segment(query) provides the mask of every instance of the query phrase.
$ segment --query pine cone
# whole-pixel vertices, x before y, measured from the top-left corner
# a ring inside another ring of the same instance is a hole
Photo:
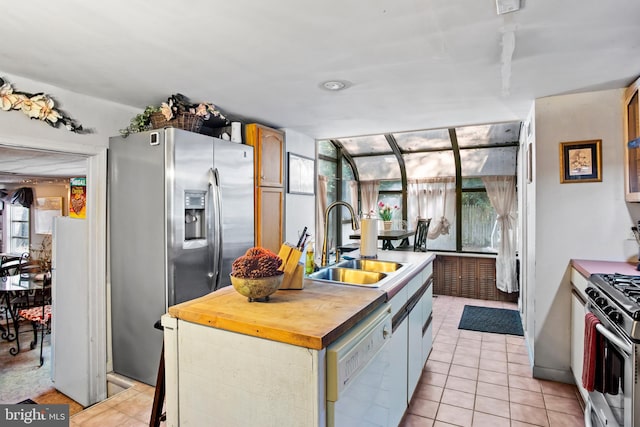
[[[236,277],[243,278],[258,278],[269,277],[282,274],[278,269],[282,263],[282,259],[277,255],[266,249],[258,247],[253,247],[247,251],[245,255],[238,258],[232,263],[232,270],[231,274]]]

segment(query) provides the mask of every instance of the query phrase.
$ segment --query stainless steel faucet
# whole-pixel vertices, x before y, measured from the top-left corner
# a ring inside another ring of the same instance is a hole
[[[348,208],[351,216],[352,229],[355,230],[359,229],[359,225],[358,220],[353,208],[349,203],[341,201],[336,201],[329,205],[325,211],[324,216],[324,232],[322,253],[321,262],[321,266],[323,267],[327,265],[329,256],[329,247],[327,243],[329,226],[328,224],[329,216],[331,209],[338,205],[342,205]],[[340,261],[339,260],[339,253],[336,247],[336,262]]]

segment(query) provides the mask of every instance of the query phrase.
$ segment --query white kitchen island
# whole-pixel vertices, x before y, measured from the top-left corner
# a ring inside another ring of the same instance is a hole
[[[383,251],[379,253],[379,260],[402,262],[404,266],[393,275],[393,279],[379,288],[369,288],[331,284],[306,279],[304,290],[279,290],[265,303],[250,303],[232,288],[224,288],[201,298],[172,307],[162,319],[165,337],[166,403],[167,426],[326,426],[328,422],[326,388],[327,372],[325,363],[327,347],[358,325],[384,304],[390,304],[397,327],[392,336],[392,356],[398,372],[406,373],[406,380],[401,383],[406,393],[396,396],[397,404],[393,411],[378,417],[379,425],[397,425],[408,404],[431,347],[431,290],[432,254]]]

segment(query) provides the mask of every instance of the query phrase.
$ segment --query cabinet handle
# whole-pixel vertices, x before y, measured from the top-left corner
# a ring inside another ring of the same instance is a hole
[[[392,334],[388,329],[388,328],[386,325],[383,329],[382,333],[383,339],[389,338]]]

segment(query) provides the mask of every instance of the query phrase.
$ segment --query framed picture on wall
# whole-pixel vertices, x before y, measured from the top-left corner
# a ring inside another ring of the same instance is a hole
[[[591,182],[598,182],[602,181],[601,170],[601,140],[588,140],[584,141],[564,142],[560,143],[560,183],[566,183]]]
[[[312,195],[314,194],[315,173],[314,169],[315,165],[314,159],[289,152],[288,153],[288,193]]]

